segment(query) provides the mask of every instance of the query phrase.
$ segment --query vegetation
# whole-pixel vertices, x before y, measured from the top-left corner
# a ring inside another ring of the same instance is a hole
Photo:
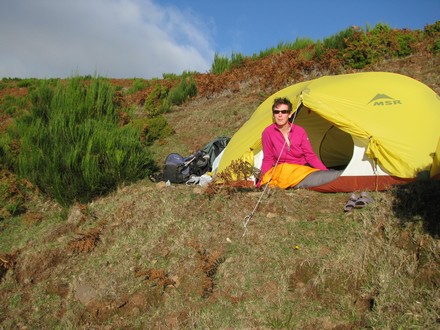
[[[413,53],[418,42],[422,37],[419,31],[391,29],[387,24],[379,23],[373,28],[368,27],[364,30],[359,27],[355,26],[350,27],[334,35],[315,42],[311,39],[297,38],[294,43],[282,42],[276,46],[260,52],[258,55],[254,54],[251,58],[257,60],[278,53],[289,50],[300,50],[312,48],[318,57],[324,56],[325,53],[332,54],[334,49],[338,51],[337,55],[343,60],[343,65],[348,68],[360,69],[370,64],[379,62],[386,59],[404,57]],[[215,54],[211,70],[212,73],[219,74],[240,66],[245,62],[246,57],[239,53],[232,53],[231,58]],[[438,52],[439,44],[439,21],[432,25],[428,25],[425,29],[425,34],[434,36],[433,45],[430,50],[434,53]]]
[[[143,79],[135,78],[134,80],[133,78],[133,83],[131,87],[129,88],[127,92],[128,94],[132,94],[140,91],[146,88],[146,83]]]
[[[170,90],[167,99],[169,104],[176,105],[181,105],[187,100],[192,97],[196,96],[197,92],[197,88],[194,80],[191,74],[185,72],[180,79],[179,84]]]
[[[220,55],[216,53],[214,56],[214,60],[211,67],[211,72],[215,74],[220,74],[224,72],[241,66],[244,62],[245,57],[241,54],[239,53],[232,53],[231,58],[231,59],[225,56]]]
[[[18,117],[9,130],[10,142],[15,141],[19,146],[19,154],[12,166],[15,171],[62,204],[69,205],[76,201],[86,202],[97,196],[110,192],[123,182],[131,182],[145,177],[152,170],[153,162],[146,148],[141,144],[139,131],[129,126],[118,127],[119,118],[117,110],[113,104],[113,92],[109,82],[101,78],[92,79],[87,86],[79,76],[68,80],[66,84],[59,82],[53,90],[48,82],[43,81],[30,95],[32,105],[30,112]],[[11,160],[13,155],[7,155],[7,159]]]
[[[324,194],[306,190],[268,190],[264,195],[257,189],[211,185],[207,187],[153,183],[145,176],[171,152],[188,154],[216,136],[231,136],[270,94],[292,83],[322,75],[365,70],[402,73],[421,81],[440,94],[440,63],[435,51],[439,41],[440,26],[438,22],[420,31],[395,31],[383,25],[363,31],[351,28],[321,42],[295,41],[299,48],[283,50],[284,42],[263,57],[242,58],[223,73],[168,75],[151,81],[75,77],[65,80],[40,80],[2,79],[0,90],[0,328],[111,329],[227,329],[437,329],[439,324],[440,256],[440,232],[439,181],[422,181],[383,192],[370,192],[375,202],[345,214],[342,210],[350,194]]]

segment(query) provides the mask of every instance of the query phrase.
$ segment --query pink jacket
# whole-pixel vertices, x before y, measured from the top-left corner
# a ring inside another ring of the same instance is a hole
[[[291,130],[289,134],[290,147],[286,144],[283,150],[283,146],[285,142],[283,135],[275,124],[272,124],[263,131],[262,136],[263,159],[261,169],[261,176],[277,163],[277,160],[280,155],[279,163],[290,163],[302,165],[309,165],[312,167],[322,170],[327,170],[326,166],[321,161],[314,152],[310,143],[307,133],[303,128],[295,124],[291,124]]]

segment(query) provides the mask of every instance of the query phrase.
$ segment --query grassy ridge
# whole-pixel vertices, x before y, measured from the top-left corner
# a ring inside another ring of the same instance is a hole
[[[305,38],[298,38],[293,42],[281,42],[276,46],[262,51],[258,54],[254,54],[251,58],[256,60],[289,50],[293,50],[302,51],[308,59],[318,61],[329,56],[336,56],[343,67],[355,69],[362,69],[371,64],[380,61],[392,58],[402,58],[410,55],[417,51],[420,41],[432,38],[428,51],[432,52],[435,55],[439,53],[440,37],[440,21],[431,25],[427,25],[423,31],[391,29],[387,24],[380,23],[372,28],[368,26],[364,29],[357,26],[350,27],[336,34],[322,40],[315,41]],[[210,71],[217,74],[242,66],[247,57],[240,53],[232,53],[231,57],[223,56],[215,54],[213,63]]]

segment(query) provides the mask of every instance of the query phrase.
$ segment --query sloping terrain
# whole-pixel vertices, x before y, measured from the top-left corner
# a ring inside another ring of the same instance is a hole
[[[438,328],[440,324],[440,246],[439,242],[440,188],[438,183],[421,182],[386,192],[373,192],[374,203],[350,213],[343,213],[348,194],[323,194],[305,190],[271,190],[262,197],[260,190],[178,185],[167,186],[147,180],[119,188],[116,192],[87,204],[64,208],[35,191],[28,210],[20,216],[0,221],[0,329],[73,328],[78,329],[282,329]],[[191,153],[216,136],[231,136],[249,117],[258,105],[273,92],[290,84],[328,74],[348,73],[331,57],[318,64],[298,58],[298,53],[289,51],[256,61],[247,61],[244,66],[221,75],[201,74],[196,76],[198,96],[165,115],[175,131],[174,136],[158,141],[154,146],[155,156],[159,164],[169,152]],[[363,71],[388,71],[404,74],[424,82],[440,95],[440,59],[422,51],[414,56],[373,65]],[[124,97],[125,104],[141,107],[149,90],[145,89]],[[0,95],[27,95],[26,86],[1,89]],[[131,80],[113,80],[113,84],[127,88],[132,84]],[[10,119],[5,117],[1,124],[5,130]]]

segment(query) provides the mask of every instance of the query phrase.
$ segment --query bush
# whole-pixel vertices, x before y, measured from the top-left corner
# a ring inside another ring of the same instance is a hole
[[[437,20],[434,24],[428,25],[424,28],[424,31],[426,35],[432,37],[440,34],[440,19],[438,22]]]
[[[77,76],[68,80],[65,85],[59,81],[53,92],[47,82],[43,82],[31,95],[32,105],[31,114],[17,118],[15,125],[20,137],[20,152],[18,158],[18,170],[20,175],[28,179],[63,205],[69,205],[76,201],[86,202],[99,195],[105,194],[114,189],[121,183],[133,181],[143,178],[152,170],[154,164],[148,151],[140,141],[140,131],[130,126],[118,128],[118,114],[113,102],[113,90],[107,79],[95,78],[86,82]]]
[[[6,170],[0,170],[0,220],[3,220],[13,216],[16,216],[20,214],[25,212],[27,208],[26,202],[29,198],[29,194],[34,193],[32,186],[24,180],[18,178],[12,173]]]
[[[142,135],[143,140],[146,145],[151,145],[155,141],[169,136],[173,134],[174,132],[172,128],[163,116],[158,116],[153,118],[149,118],[144,125],[143,136]]]
[[[25,97],[17,97],[10,95],[5,95],[0,104],[0,114],[5,114],[9,116],[14,116],[16,115],[27,106],[27,98]]]
[[[170,107],[166,108],[160,106],[165,102],[169,92],[169,88],[165,87],[160,84],[156,84],[152,92],[147,95],[144,105],[145,110],[149,117],[153,117],[161,114],[168,111]]]
[[[435,55],[439,54],[440,52],[440,37],[438,38],[436,38],[433,43],[431,47],[430,46],[430,51]]]
[[[35,84],[37,80],[34,78],[30,79],[25,79],[18,81],[17,86],[18,87],[22,88],[26,87],[30,87],[31,85]]]
[[[180,105],[184,103],[188,99],[196,95],[197,94],[197,90],[195,82],[191,74],[183,74],[180,83],[169,91],[167,98],[170,103],[174,105]]]
[[[232,53],[231,58],[230,65],[230,69],[237,68],[243,65],[244,61],[245,61],[245,57],[240,53]]]
[[[438,21],[431,25],[427,25],[424,30],[425,35],[432,39],[432,43],[433,44],[429,45],[429,51],[436,55],[440,53],[440,21]]]
[[[315,58],[319,61],[319,60],[323,59],[326,53],[326,51],[324,46],[322,42],[318,41],[315,46],[314,48],[315,52],[314,54]]]
[[[343,60],[345,65],[355,69],[362,69],[367,65],[371,63],[375,53],[374,52],[369,43],[367,38],[363,35],[361,35],[359,40],[355,41],[348,45],[346,49],[340,54]]]
[[[216,74],[220,74],[230,69],[231,67],[231,62],[228,57],[220,55],[216,53],[215,53],[213,62],[211,66],[211,73]]]
[[[386,60],[395,57],[402,57],[410,55],[416,42],[416,34],[413,32],[403,30],[392,30],[387,24],[377,24],[375,27],[365,34],[354,34],[353,39],[348,42],[345,49],[339,54],[344,60],[344,64],[352,68],[361,69],[368,65],[382,60]]]
[[[127,94],[132,94],[137,92],[143,90],[146,86],[147,85],[145,80],[137,78],[136,77],[133,81],[132,86],[127,90]]]
[[[9,134],[1,134],[0,137],[0,169],[3,168],[7,169],[12,170],[16,167],[17,163],[17,159],[19,152],[16,147],[17,145],[17,140],[12,137],[14,134],[13,130],[9,129],[8,128]]]
[[[411,55],[413,50],[413,45],[416,41],[416,38],[412,35],[410,34],[398,33],[396,37],[398,46],[394,54],[398,56],[396,57],[405,57]]]
[[[334,35],[327,38],[324,38],[323,43],[323,44],[325,48],[334,49],[339,49],[341,50],[346,48],[347,46],[347,42],[354,39],[355,35],[360,33],[360,31],[355,29],[352,27],[350,27]]]

